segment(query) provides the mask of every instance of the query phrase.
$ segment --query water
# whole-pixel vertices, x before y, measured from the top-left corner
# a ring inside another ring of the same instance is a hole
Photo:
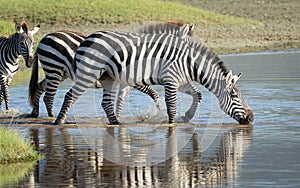
[[[169,187],[199,187],[206,186],[239,187],[300,187],[300,162],[299,158],[300,150],[300,83],[300,51],[272,52],[220,56],[235,73],[243,72],[238,84],[244,94],[245,99],[253,110],[255,117],[255,122],[253,126],[238,126],[232,118],[226,116],[219,108],[217,102],[213,96],[198,85],[203,95],[203,101],[195,116],[190,124],[180,124],[176,127],[170,127],[161,123],[166,120],[166,111],[158,112],[150,98],[136,91],[132,91],[123,111],[122,117],[123,126],[117,127],[107,127],[103,112],[99,107],[102,90],[89,90],[75,105],[68,116],[67,125],[63,126],[54,126],[50,124],[54,119],[46,118],[46,112],[41,102],[41,117],[37,120],[16,117],[9,122],[7,117],[1,119],[4,125],[16,129],[28,140],[32,141],[34,147],[45,157],[17,178],[0,178],[0,186],[31,187]],[[25,79],[24,83],[20,83],[10,88],[11,96],[11,108],[21,113],[29,113],[31,109],[27,101],[27,84]],[[179,93],[178,102],[178,116],[182,116],[190,104],[190,98]],[[70,82],[66,82],[61,86],[54,106],[57,113]],[[5,177],[5,171],[9,177],[10,165],[0,168],[4,169],[1,176]],[[154,87],[159,93],[163,102],[162,87]],[[11,167],[16,171],[16,166]]]

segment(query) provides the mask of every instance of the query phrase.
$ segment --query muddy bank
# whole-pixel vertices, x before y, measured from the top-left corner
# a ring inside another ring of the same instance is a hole
[[[198,30],[199,35],[211,48],[220,53],[237,52],[286,49],[295,48],[300,48],[300,23],[299,25],[300,16],[299,12],[300,6],[300,1],[296,0],[256,0],[252,1],[242,0],[226,0],[222,1],[216,0],[207,1],[203,0],[168,0],[171,1],[175,1],[217,13],[239,17],[250,19],[261,22],[262,26],[242,26],[244,27],[236,26],[235,27],[229,26],[201,26]]]

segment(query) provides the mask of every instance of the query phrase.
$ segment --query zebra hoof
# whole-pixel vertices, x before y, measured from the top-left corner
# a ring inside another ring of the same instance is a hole
[[[109,125],[123,125],[119,122],[117,121],[115,122],[110,122]]]
[[[32,112],[30,115],[30,117],[35,118],[37,118],[39,114],[35,112]]]
[[[9,108],[7,108],[4,112],[5,114],[9,114],[9,113],[13,112],[13,110]]]
[[[59,119],[61,120],[57,119],[56,119],[54,123],[54,125],[63,125],[64,124],[64,120]]]
[[[50,117],[55,117],[54,113],[53,112],[49,112],[48,115]]]
[[[179,121],[182,123],[189,123],[190,120],[191,119],[185,116],[183,116],[179,118]]]

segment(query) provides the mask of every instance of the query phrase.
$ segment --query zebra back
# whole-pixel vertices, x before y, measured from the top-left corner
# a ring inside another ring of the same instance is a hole
[[[176,36],[184,38],[186,36],[193,37],[194,35],[194,26],[192,23],[191,25],[187,24],[186,25],[181,22],[169,22],[165,23],[161,23],[149,24],[139,29],[138,33],[143,33],[158,34],[167,33],[176,35]]]

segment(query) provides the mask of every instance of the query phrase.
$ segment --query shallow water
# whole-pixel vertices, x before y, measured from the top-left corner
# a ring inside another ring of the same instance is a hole
[[[102,89],[97,90],[91,89],[73,106],[65,126],[52,126],[53,119],[47,117],[44,106],[41,101],[41,117],[37,120],[16,117],[12,119],[8,117],[1,117],[2,124],[18,130],[26,139],[31,140],[35,148],[44,156],[29,173],[15,181],[7,180],[0,186],[63,187],[143,187],[199,187],[205,185],[256,187],[300,187],[300,162],[299,158],[300,150],[300,83],[300,51],[295,50],[286,52],[272,52],[231,55],[220,56],[236,74],[242,71],[243,75],[238,84],[244,94],[245,99],[253,110],[255,117],[255,122],[253,126],[238,127],[234,120],[226,116],[219,108],[216,100],[211,94],[198,85],[203,95],[203,101],[191,123],[187,124],[180,124],[176,127],[170,127],[165,124],[160,124],[167,118],[165,110],[158,112],[150,98],[136,91],[132,91],[123,111],[122,118],[123,126],[117,127],[107,127],[103,111],[99,106],[101,97]],[[31,109],[27,101],[27,79],[10,88],[11,96],[11,108],[21,113],[29,113]],[[189,106],[190,98],[180,93],[178,99],[178,116],[182,116]],[[72,82],[66,82],[61,86],[54,105],[57,114],[65,93]],[[163,101],[162,87],[155,87]]]

